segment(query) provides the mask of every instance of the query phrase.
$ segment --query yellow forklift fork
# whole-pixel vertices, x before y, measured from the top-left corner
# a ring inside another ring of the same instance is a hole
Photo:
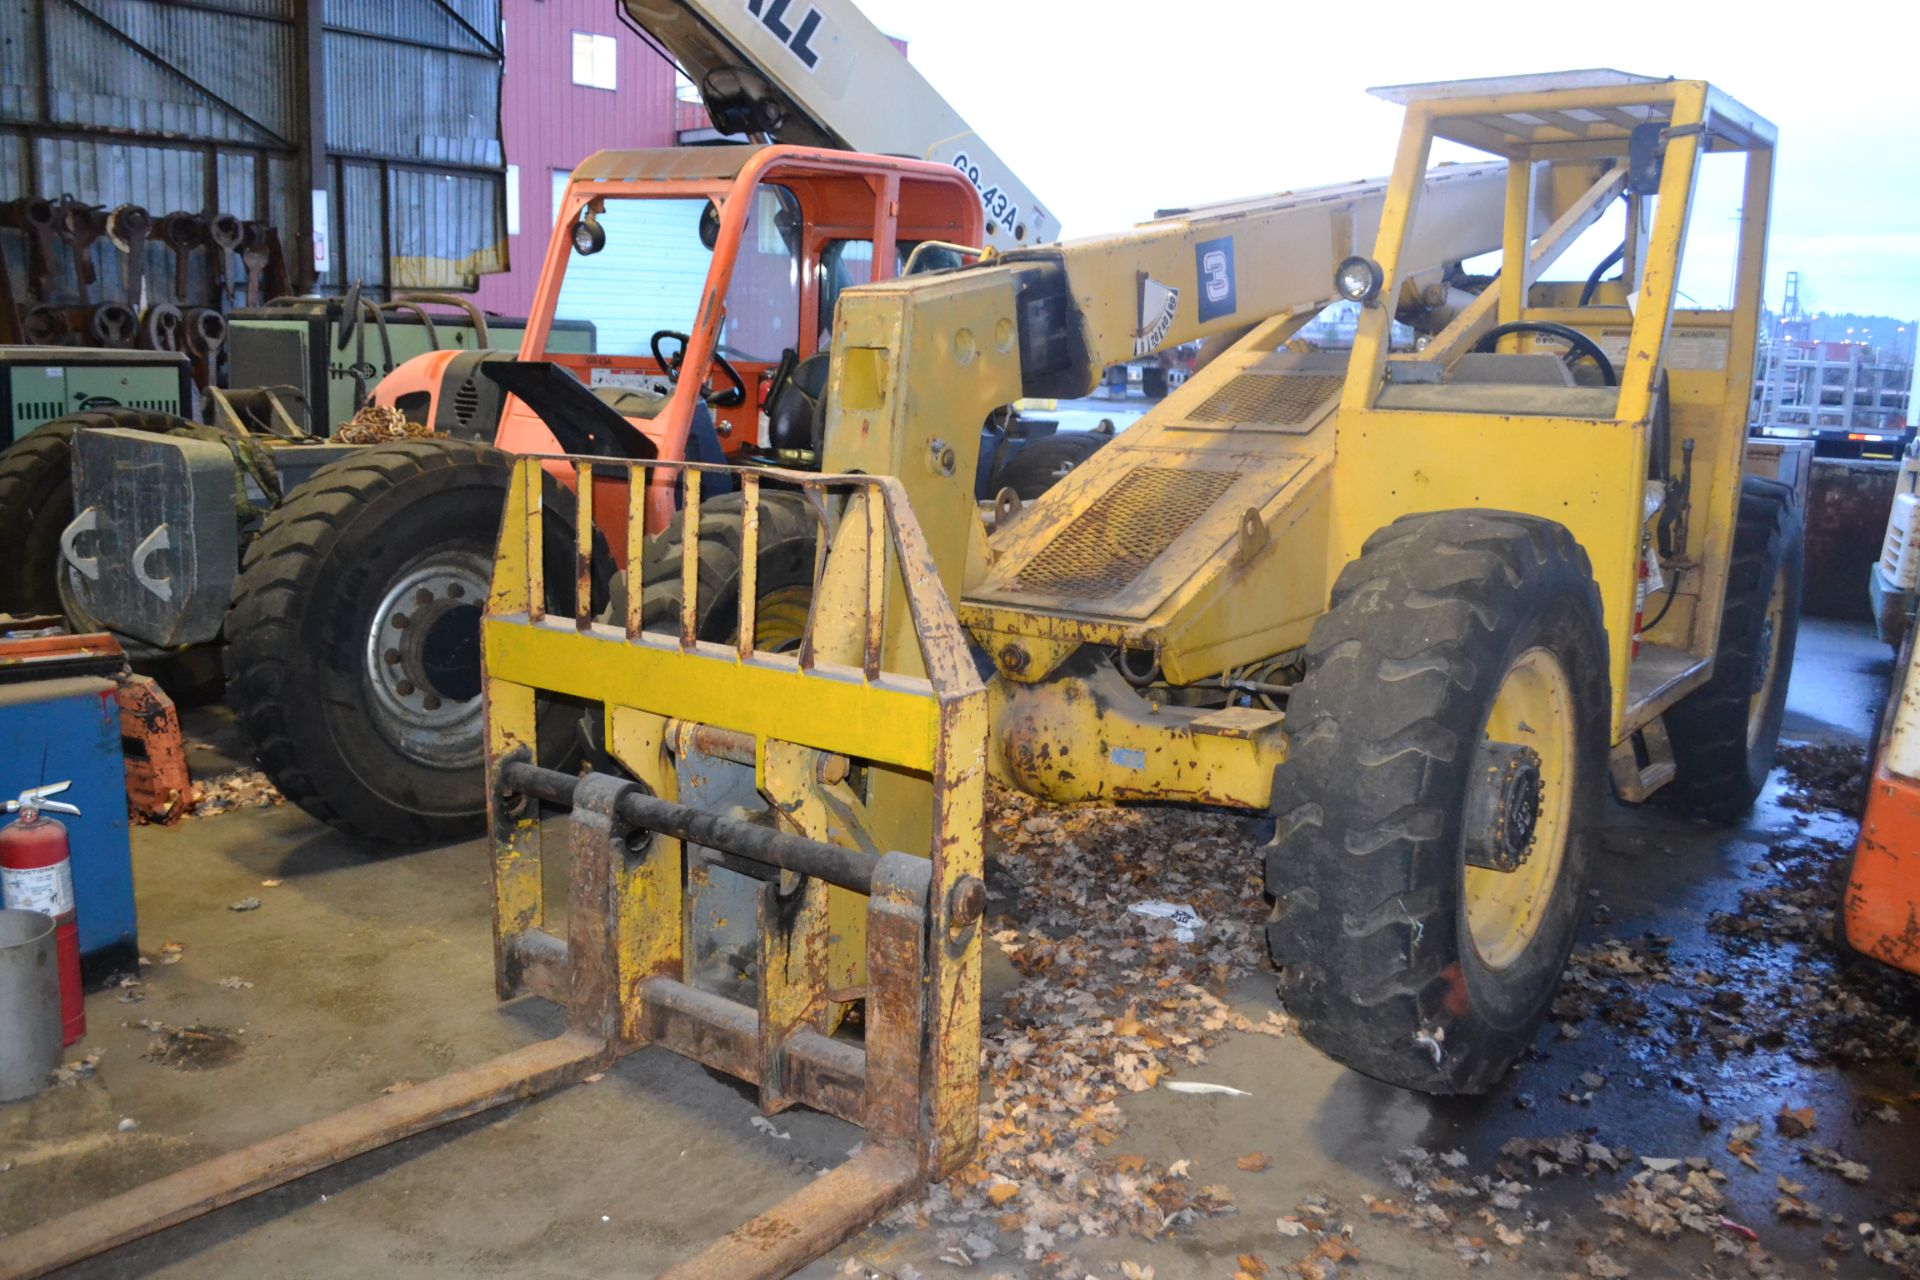
[[[763,1111],[802,1104],[866,1127],[860,1154],[666,1274],[679,1277],[785,1276],[972,1155],[977,1125],[985,693],[897,480],[739,470],[740,504],[717,525],[702,518],[701,481],[729,468],[685,467],[679,614],[671,632],[647,630],[643,548],[630,546],[626,616],[616,624],[544,615],[540,459],[517,469],[484,632],[487,660],[497,983],[503,999],[530,991],[566,1004],[571,1033],[604,1042],[613,1056],[656,1045],[758,1086]],[[763,484],[796,488],[818,524],[809,617],[791,653],[755,649]],[[539,699],[559,694],[600,708],[606,747],[624,772],[561,773],[535,766]],[[737,640],[719,644],[698,638],[702,538],[719,538],[736,561]],[[541,804],[569,806],[570,890],[564,939],[544,928]],[[611,473],[645,495],[644,465],[578,459],[577,495]],[[589,580],[591,521],[579,511],[579,580]]]
[[[801,1103],[866,1128],[859,1154],[662,1275],[717,1280],[786,1276],[972,1156],[978,1133],[985,693],[898,482],[886,477],[808,475],[683,464],[685,552],[679,566],[684,607],[672,633],[645,628],[639,519],[631,521],[629,613],[616,625],[589,616],[593,476],[624,475],[634,502],[645,500],[643,465],[573,458],[580,581],[574,617],[547,617],[542,567],[542,458],[517,464],[485,623],[497,986],[501,996],[544,995],[568,1011],[562,1035],[209,1160],[8,1238],[0,1280],[38,1276],[444,1123],[571,1084],[653,1044],[758,1085],[767,1112]],[[793,653],[756,650],[753,626],[762,483],[798,489],[819,521],[810,616]],[[737,519],[739,642],[718,645],[697,638],[702,474],[734,472],[743,490]],[[536,707],[555,693],[599,707],[607,745],[624,769],[565,773],[537,766]],[[542,805],[567,807],[568,884],[563,931],[548,932],[542,882]]]

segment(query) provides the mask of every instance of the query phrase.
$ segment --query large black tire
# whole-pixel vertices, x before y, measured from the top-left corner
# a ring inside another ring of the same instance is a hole
[[[1601,604],[1586,554],[1561,525],[1493,510],[1407,516],[1375,534],[1336,581],[1330,609],[1311,632],[1304,676],[1291,692],[1287,714],[1290,750],[1274,781],[1276,833],[1267,855],[1267,886],[1274,903],[1268,932],[1285,1002],[1312,1044],[1377,1080],[1432,1093],[1480,1093],[1491,1087],[1529,1044],[1548,1007],[1574,938],[1607,777],[1609,688]],[[1488,752],[1538,745],[1542,754],[1542,825],[1514,828],[1534,870],[1505,873],[1466,866],[1468,839],[1496,825],[1469,823],[1470,805],[1490,795]],[[1507,936],[1490,964],[1469,912],[1505,874],[1538,876],[1521,912],[1529,926]],[[1512,671],[1523,683],[1554,672],[1553,717],[1514,718],[1514,703],[1499,708],[1503,738],[1489,737],[1490,718]]]
[[[246,554],[227,621],[229,698],[262,767],[286,796],[310,814],[354,836],[407,846],[464,837],[484,827],[485,793],[479,628],[512,469],[508,455],[487,445],[439,438],[374,445],[319,470],[270,514]],[[571,613],[573,591],[572,502],[549,493],[544,541],[549,611]],[[543,763],[559,768],[577,748],[578,706],[554,699],[543,704],[538,725]]]
[[[204,434],[211,429],[171,415],[127,408],[114,408],[74,414],[42,425],[0,452],[0,549],[0,612],[66,615],[59,587],[61,535],[73,518],[72,441],[80,430],[91,428],[122,428],[162,434]],[[89,620],[77,619],[83,630]]]
[[[760,498],[759,553],[756,575],[756,644],[771,652],[797,646],[811,596],[818,522],[799,494],[764,490]],[[720,643],[734,640],[738,627],[743,497],[735,492],[704,500],[700,509],[700,546],[696,612],[699,639]],[[643,552],[643,625],[650,631],[678,632],[680,625],[684,519],[648,539]],[[625,620],[626,575],[615,574],[602,618],[617,624]]]
[[[1068,431],[1038,438],[1029,443],[1001,466],[993,482],[995,492],[1011,487],[1024,502],[1036,499],[1060,481],[1070,471],[1083,463],[1113,438],[1110,434],[1088,431]]]
[[[1689,815],[1721,823],[1736,823],[1750,811],[1773,766],[1797,637],[1804,562],[1803,520],[1791,488],[1778,482],[1747,476],[1742,483],[1713,677],[1666,712],[1664,720],[1676,768],[1674,781],[1654,795],[1664,804]]]

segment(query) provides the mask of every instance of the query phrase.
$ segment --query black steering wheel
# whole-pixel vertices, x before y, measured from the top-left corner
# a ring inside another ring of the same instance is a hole
[[[652,354],[670,382],[677,382],[679,377],[690,338],[686,333],[663,329],[653,333],[649,341]],[[715,408],[733,408],[745,403],[747,396],[745,380],[725,357],[716,350],[712,361],[726,376],[732,385],[723,391],[702,393],[706,403]],[[663,339],[677,339],[680,345],[678,352],[669,359],[663,348]]]
[[[1496,326],[1483,335],[1473,348],[1476,353],[1493,353],[1500,338],[1513,334],[1530,332],[1551,336],[1569,344],[1568,363],[1573,364],[1584,358],[1594,362],[1606,386],[1618,386],[1617,372],[1602,348],[1592,339],[1577,329],[1562,324],[1542,321],[1517,321]]]

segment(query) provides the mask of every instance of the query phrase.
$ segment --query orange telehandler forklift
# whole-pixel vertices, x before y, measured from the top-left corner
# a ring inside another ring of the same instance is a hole
[[[411,845],[474,833],[484,820],[479,629],[512,454],[590,454],[635,460],[757,461],[807,467],[818,453],[826,335],[841,290],[920,266],[953,266],[986,241],[979,194],[952,165],[785,145],[599,152],[577,169],[559,215],[520,352],[440,351],[401,365],[374,394],[435,435],[362,445],[255,432],[241,442],[254,524],[232,518],[236,453],[220,441],[111,430],[82,432],[76,442],[76,517],[66,536],[67,572],[91,613],[111,629],[167,649],[225,638],[228,695],[262,766],[291,801],[351,834]],[[625,561],[625,484],[596,494],[600,552],[584,587],[603,602],[608,579]],[[677,508],[679,471],[663,466],[638,510],[649,533],[663,529]],[[596,337],[590,354],[548,343],[559,314],[592,314]],[[572,749],[564,725],[580,713],[555,699],[544,720],[557,762]],[[570,562],[554,561],[552,607],[569,609],[576,583]],[[571,545],[570,504],[554,502],[552,546]],[[703,623],[711,639],[730,634],[734,617],[718,603]],[[575,483],[571,467],[548,469],[555,496]],[[566,397],[544,423],[525,401]]]

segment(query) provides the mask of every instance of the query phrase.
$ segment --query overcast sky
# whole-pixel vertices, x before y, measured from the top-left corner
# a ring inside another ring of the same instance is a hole
[[[1920,316],[1920,85],[1912,4],[1794,5],[1685,3],[1490,7],[1378,4],[1303,5],[1269,0],[1038,0],[964,11],[922,0],[857,0],[877,25],[910,41],[911,61],[1058,216],[1068,237],[1121,228],[1163,207],[1385,174],[1402,111],[1363,92],[1372,85],[1596,66],[1710,80],[1776,124],[1780,135],[1768,271],[1768,302],[1777,306],[1784,271],[1798,269],[1808,309]],[[1684,287],[1706,305],[1723,305],[1736,189],[1722,185],[1696,214]]]

